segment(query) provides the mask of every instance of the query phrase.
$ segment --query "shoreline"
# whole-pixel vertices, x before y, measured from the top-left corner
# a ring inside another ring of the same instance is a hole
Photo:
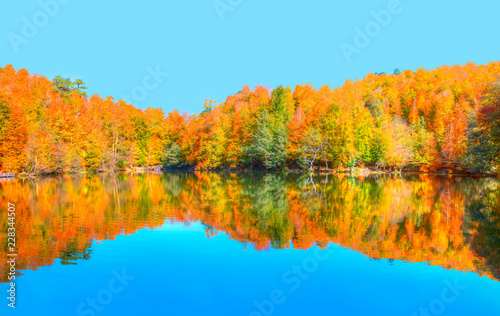
[[[127,169],[111,171],[103,171],[93,172],[89,171],[77,172],[60,172],[37,174],[33,174],[29,175],[25,173],[21,173],[17,174],[13,177],[2,179],[6,181],[16,179],[28,179],[40,177],[45,177],[65,175],[88,175],[111,174],[133,174],[154,173],[159,174],[163,173],[192,172],[234,173],[242,174],[243,173],[286,173],[299,174],[322,175],[349,175],[353,177],[364,177],[380,175],[423,175],[436,176],[473,177],[478,178],[493,177],[498,178],[499,174],[474,173],[460,172],[441,171],[428,172],[418,171],[391,171],[371,170],[366,168],[362,169],[347,170],[347,168],[343,169],[318,169],[311,170],[295,168],[280,170],[237,168],[201,169],[197,169],[193,167],[173,168],[162,168],[152,167],[149,169],[143,167],[136,169]]]

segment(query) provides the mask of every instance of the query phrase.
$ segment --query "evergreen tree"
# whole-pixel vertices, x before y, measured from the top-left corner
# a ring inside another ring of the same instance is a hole
[[[180,147],[177,143],[174,142],[170,147],[166,149],[162,158],[161,161],[164,165],[170,167],[174,167],[179,165],[181,161],[182,151]]]
[[[84,83],[81,79],[77,79],[77,80],[73,82],[68,78],[64,78],[60,76],[56,76],[53,80],[52,83],[54,87],[54,90],[61,94],[61,96],[68,98],[70,97],[72,93],[76,91],[81,97],[87,97],[87,93],[81,90],[87,89]]]
[[[243,150],[249,158],[249,162],[253,163],[256,159],[260,163],[267,169],[276,169],[284,165],[286,161],[286,152],[288,139],[285,125],[280,125],[274,128],[273,128],[269,113],[266,110],[261,113],[257,119],[256,131],[252,138],[250,145]]]

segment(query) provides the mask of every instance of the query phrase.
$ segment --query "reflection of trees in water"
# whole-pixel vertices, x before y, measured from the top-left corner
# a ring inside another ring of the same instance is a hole
[[[373,259],[387,258],[392,260],[429,261],[447,268],[470,270],[498,278],[500,230],[499,226],[500,200],[498,180],[449,177],[440,178],[422,175],[406,177],[390,176],[357,177],[271,173],[232,174],[227,173],[191,173],[175,172],[162,175],[153,174],[47,178],[37,180],[33,183],[17,181],[0,183],[0,202],[16,201],[23,224],[18,227],[20,239],[32,241],[32,246],[19,248],[19,269],[50,265],[55,258],[60,258],[63,264],[74,264],[80,259],[88,259],[91,253],[91,241],[113,239],[116,235],[133,233],[139,228],[161,226],[167,218],[189,225],[193,221],[199,221],[204,225],[208,238],[222,232],[246,245],[252,245],[256,249],[296,247],[304,249],[316,245],[325,247],[330,243],[336,243],[363,253]],[[5,214],[0,214],[1,223],[6,223]],[[0,268],[5,272],[5,263],[0,263]],[[4,227],[0,234],[8,230]],[[3,252],[7,249],[4,243]]]
[[[273,247],[278,248],[283,248],[288,244],[289,240],[287,233],[291,224],[287,214],[287,185],[284,176],[278,173],[270,173],[266,174],[259,174],[254,177],[248,178],[242,178],[241,183],[242,188],[241,195],[247,202],[251,209],[245,215],[255,219],[256,223],[255,227],[260,231],[266,232],[266,234],[269,238]]]
[[[92,251],[90,242],[86,243],[83,248],[79,247],[78,243],[75,239],[75,241],[69,242],[66,248],[60,254],[61,264],[66,265],[76,265],[78,260],[86,260],[90,259],[90,254],[91,256]]]
[[[470,199],[467,206],[467,213],[469,214],[466,227],[467,231],[463,231],[468,237],[475,252],[479,257],[484,258],[484,262],[477,264],[485,271],[491,271],[496,278],[500,280],[500,192],[498,182],[491,179],[479,187],[474,183],[474,189],[470,190],[475,193]]]

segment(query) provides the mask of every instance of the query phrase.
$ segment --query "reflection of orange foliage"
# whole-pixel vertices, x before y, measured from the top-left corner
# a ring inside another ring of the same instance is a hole
[[[384,258],[420,262],[428,262],[448,268],[472,271],[496,279],[492,272],[484,268],[485,258],[478,257],[470,246],[471,238],[478,238],[477,224],[469,225],[468,236],[464,235],[465,195],[452,179],[436,179],[425,175],[425,181],[396,178],[370,178],[354,180],[343,176],[318,182],[322,184],[301,186],[302,181],[279,182],[279,177],[274,175],[247,179],[238,175],[225,176],[214,173],[187,174],[89,177],[75,178],[67,176],[39,180],[35,183],[14,181],[0,183],[0,204],[16,203],[18,269],[33,269],[51,264],[70,248],[85,250],[92,241],[112,239],[121,234],[132,234],[139,229],[159,227],[167,219],[188,224],[197,220],[205,225],[207,237],[213,237],[221,231],[233,239],[252,246],[257,250],[293,247],[297,249],[306,249],[314,245],[339,244],[378,259]],[[0,216],[3,246],[0,250],[0,256],[6,257],[6,213]],[[6,280],[6,263],[1,260],[2,280]]]

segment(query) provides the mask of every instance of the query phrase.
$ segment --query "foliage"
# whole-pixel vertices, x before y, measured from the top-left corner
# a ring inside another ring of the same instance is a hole
[[[467,157],[469,167],[484,172],[497,172],[500,166],[500,82],[492,84],[483,97],[483,106],[477,114],[472,116],[469,121],[469,133],[468,141],[469,151]]]
[[[310,168],[323,166],[331,168],[363,165],[401,170],[407,168],[423,171],[432,171],[440,169],[496,172],[500,163],[500,115],[498,79],[500,75],[500,62],[492,62],[486,65],[443,66],[434,70],[395,71],[393,75],[371,73],[361,80],[347,80],[343,86],[333,89],[325,85],[317,89],[310,84],[298,85],[293,89],[281,86],[271,89],[257,85],[253,90],[248,86],[219,104],[211,100],[205,101],[204,110],[198,115],[173,111],[165,115],[161,109],[140,110],[121,100],[95,95],[86,98],[84,82],[58,76],[52,82],[43,76],[30,74],[24,69],[15,70],[10,64],[0,70],[0,170],[18,172],[23,170],[36,173],[80,171],[85,170],[102,171],[160,164],[190,166],[202,169],[261,167],[268,169],[281,169],[305,163]]]
[[[302,153],[301,160],[312,172],[314,164],[316,159],[320,160],[325,153],[327,149],[328,143],[323,137],[316,129],[312,128],[312,129],[305,133],[301,147],[300,152]]]
[[[425,120],[423,117],[420,117],[417,123],[413,127],[413,146],[412,150],[414,154],[413,161],[413,165],[419,166],[420,170],[425,171],[433,171],[438,156],[438,152],[436,148],[436,143],[434,139],[434,135],[427,130]]]
[[[70,78],[64,78],[60,76],[56,76],[52,81],[53,87],[54,85],[54,90],[61,94],[61,96],[65,97],[69,97],[75,92],[82,97],[86,97],[87,95],[85,91],[81,91],[86,89],[84,82],[80,79],[74,80],[76,81],[71,81]]]
[[[166,166],[171,167],[175,167],[180,165],[181,161],[182,152],[180,146],[176,143],[175,142],[168,148],[167,148],[162,159],[162,163]]]
[[[263,166],[268,169],[275,169],[285,164],[287,139],[284,125],[273,126],[271,119],[267,111],[263,111],[257,118],[256,132],[251,137],[250,145],[243,150],[250,159],[249,162],[253,163],[256,161],[262,162]]]

